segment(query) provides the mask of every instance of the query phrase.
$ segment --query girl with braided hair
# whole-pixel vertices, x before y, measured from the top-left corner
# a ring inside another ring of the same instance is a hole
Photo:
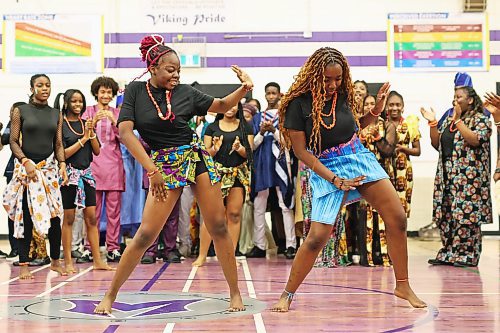
[[[208,126],[204,136],[204,142],[208,151],[213,157],[215,161],[217,169],[221,175],[221,183],[222,193],[226,208],[226,218],[228,223],[228,227],[235,251],[238,241],[240,235],[242,210],[245,199],[250,197],[250,170],[252,163],[253,130],[243,117],[243,107],[240,102],[238,105],[231,108],[224,114],[218,114],[215,121]],[[205,263],[211,240],[205,224],[200,225],[200,246],[199,255],[193,266],[201,266]]]
[[[386,223],[387,237],[390,255],[393,263],[396,280],[395,295],[408,301],[413,307],[421,308],[427,305],[414,294],[409,284],[407,262],[406,215],[392,184],[373,154],[363,146],[357,136],[358,130],[367,126],[382,113],[390,86],[386,82],[379,91],[375,107],[365,116],[358,119],[357,106],[349,66],[344,56],[336,49],[325,47],[314,52],[302,67],[293,84],[282,100],[279,110],[280,127],[283,137],[283,145],[287,148],[293,147],[296,156],[311,169],[310,181],[312,193],[311,229],[304,243],[299,249],[295,258],[286,287],[279,300],[271,310],[278,312],[287,312],[297,289],[311,269],[319,252],[323,248],[329,237],[335,224],[339,222],[338,216],[341,208],[345,204],[359,200],[363,196],[380,214]]]
[[[189,126],[188,121],[194,116],[205,116],[207,112],[224,113],[239,102],[253,86],[250,77],[236,65],[231,66],[241,82],[240,87],[222,99],[211,97],[188,85],[179,83],[180,69],[179,57],[173,49],[163,44],[163,36],[153,35],[143,38],[140,48],[143,60],[148,64],[143,74],[150,72],[151,78],[145,82],[134,81],[128,85],[118,121],[120,137],[127,148],[146,170],[150,181],[150,189],[145,205],[142,223],[132,241],[123,254],[112,282],[104,298],[96,308],[94,313],[109,314],[119,289],[130,275],[146,250],[155,240],[182,192],[184,186],[190,185],[196,198],[208,230],[213,239],[217,254],[230,290],[230,298],[229,311],[241,311],[245,309],[238,288],[236,264],[233,244],[227,228],[219,175],[216,170],[211,156]],[[133,132],[134,128],[138,130],[141,137],[152,150],[149,157]]]

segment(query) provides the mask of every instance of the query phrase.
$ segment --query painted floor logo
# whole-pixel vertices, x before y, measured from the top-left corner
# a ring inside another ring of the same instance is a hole
[[[7,313],[1,314],[3,318],[7,317],[11,320],[29,320],[33,321],[50,320],[56,320],[77,323],[94,322],[137,323],[141,321],[176,322],[210,320],[258,313],[266,309],[266,303],[252,298],[242,298],[247,310],[242,312],[228,312],[229,299],[222,295],[213,294],[165,293],[137,292],[139,293],[120,293],[113,305],[111,316],[98,315],[93,313],[95,307],[102,298],[102,294],[67,295],[56,298],[39,298],[9,302]]]

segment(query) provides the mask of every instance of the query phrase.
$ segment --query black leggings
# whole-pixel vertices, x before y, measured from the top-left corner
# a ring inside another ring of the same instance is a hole
[[[19,263],[25,263],[30,261],[29,255],[30,249],[30,244],[32,239],[33,227],[33,223],[29,209],[27,198],[27,191],[24,191],[23,196],[22,207],[23,211],[24,233],[24,238],[18,238],[19,254]],[[59,217],[51,218],[51,227],[49,228],[48,235],[50,247],[50,255],[51,259],[58,260],[60,257],[61,235],[61,226]]]

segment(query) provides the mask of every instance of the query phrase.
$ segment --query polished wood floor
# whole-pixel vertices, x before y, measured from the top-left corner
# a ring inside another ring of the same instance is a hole
[[[234,316],[222,313],[218,319],[208,319],[191,317],[186,321],[169,322],[160,320],[118,321],[96,321],[91,314],[74,321],[60,319],[56,316],[38,316],[29,311],[30,307],[17,304],[21,301],[32,304],[36,303],[40,311],[55,311],[51,301],[62,297],[104,293],[112,278],[113,272],[93,271],[89,265],[78,265],[79,273],[66,277],[60,277],[45,266],[37,269],[33,281],[21,281],[17,279],[18,269],[4,259],[0,259],[0,332],[107,332],[194,332],[399,332],[500,332],[500,238],[489,238],[484,241],[483,254],[478,268],[433,267],[427,264],[427,259],[433,256],[439,244],[411,239],[409,243],[411,282],[417,294],[430,305],[426,310],[414,309],[391,295],[394,283],[392,268],[366,268],[358,266],[332,269],[314,269],[301,287],[289,313],[277,314],[265,309],[257,313]],[[203,267],[193,270],[191,266],[192,259],[187,259],[183,263],[167,265],[162,262],[150,265],[139,265],[124,286],[122,292],[195,294],[219,294],[227,297],[227,290],[220,267],[214,258]],[[292,264],[282,256],[270,256],[266,259],[251,259],[241,261],[237,271],[242,293],[246,298],[255,298],[268,307],[279,297]],[[5,250],[9,247],[5,241],[0,241],[0,248]]]

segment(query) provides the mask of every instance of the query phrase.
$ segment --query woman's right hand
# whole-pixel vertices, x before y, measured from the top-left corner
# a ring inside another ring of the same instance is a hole
[[[35,164],[31,161],[27,161],[24,166],[27,173],[28,180],[34,181],[35,182],[38,180],[36,172],[36,168]]]
[[[149,185],[151,193],[156,200],[157,201],[166,201],[168,192],[165,186],[165,185],[161,172],[157,172],[150,178],[149,179],[150,184]]]
[[[436,121],[436,114],[432,107],[431,106],[430,111],[426,110],[426,109],[422,107],[421,106],[420,111],[422,115],[428,122],[432,122]]]
[[[337,177],[335,177],[333,184],[340,190],[344,191],[355,190],[357,186],[359,186],[363,184],[363,180],[367,177],[363,175],[350,179],[345,179]]]

